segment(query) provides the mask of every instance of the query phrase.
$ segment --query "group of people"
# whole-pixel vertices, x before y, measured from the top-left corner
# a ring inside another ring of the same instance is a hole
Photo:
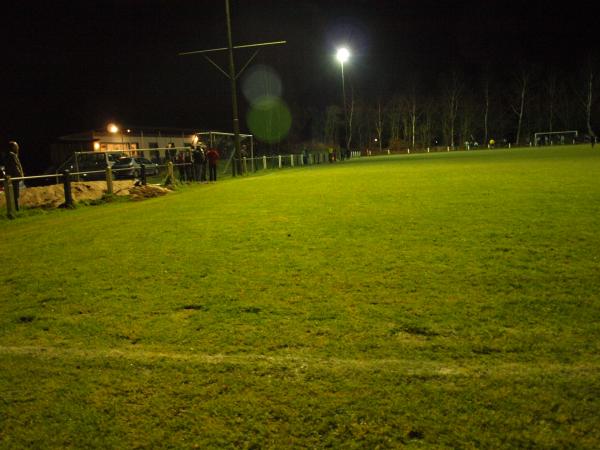
[[[24,177],[24,172],[19,157],[19,146],[17,142],[13,141],[9,141],[6,145],[3,141],[0,156],[0,168],[1,170],[0,177],[4,179],[7,175],[12,178],[17,178]],[[12,182],[13,194],[15,209],[19,211],[19,202],[20,186],[23,180],[13,180]]]
[[[204,143],[199,142],[189,151],[180,152],[175,160],[178,167],[180,181],[188,181],[192,180],[202,182],[206,182],[206,172],[208,166],[208,171],[209,181],[214,182],[217,180],[217,166],[220,156],[217,150],[213,148],[208,149]]]
[[[332,147],[328,147],[327,151],[328,155],[328,161],[331,163],[335,162],[338,160],[338,156],[342,161],[345,159],[350,159],[351,153],[351,151],[347,149],[342,149],[336,150]],[[306,159],[305,161],[305,165],[307,163]]]

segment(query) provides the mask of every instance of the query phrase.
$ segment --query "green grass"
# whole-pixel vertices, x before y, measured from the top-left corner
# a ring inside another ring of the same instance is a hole
[[[142,202],[119,202],[0,221],[2,264],[0,314],[0,447],[112,447],[117,448],[296,447],[579,448],[599,448],[600,351],[600,153],[585,146],[364,158],[338,164],[283,171],[183,189],[171,195]]]

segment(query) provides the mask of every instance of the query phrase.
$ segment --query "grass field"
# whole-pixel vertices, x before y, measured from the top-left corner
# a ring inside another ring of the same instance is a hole
[[[283,171],[186,188],[168,196],[141,202],[122,202],[26,216],[14,221],[0,220],[1,273],[0,330],[0,448],[288,448],[320,447],[369,448],[599,448],[600,438],[600,151],[585,146],[363,158],[338,164]]]

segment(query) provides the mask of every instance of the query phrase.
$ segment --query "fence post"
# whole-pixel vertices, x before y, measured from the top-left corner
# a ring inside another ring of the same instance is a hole
[[[278,155],[278,166],[281,170],[282,166],[282,156],[280,155]]]
[[[15,218],[15,212],[14,195],[12,182],[10,176],[4,174],[4,189],[6,201],[7,216],[10,220]]]
[[[242,158],[243,162],[243,168],[244,174],[246,174],[248,173],[247,164],[247,157],[244,157]]]
[[[109,195],[113,195],[114,191],[113,186],[112,167],[108,166],[106,168],[106,173],[107,193]]]
[[[294,167],[294,155],[292,154],[290,154],[290,163],[291,167]]]
[[[147,185],[147,181],[146,168],[145,164],[141,164],[140,167],[140,172],[141,182],[143,186],[145,186]],[[187,170],[187,167],[186,168]]]
[[[262,160],[263,158],[263,169],[266,170],[267,168],[267,160],[266,155],[263,155]]]
[[[71,186],[70,174],[69,170],[64,169],[63,174],[64,193],[65,201],[64,206],[70,208],[74,207],[73,206],[73,200]]]
[[[174,176],[173,163],[172,161],[168,161],[167,166],[167,179],[166,184],[171,185],[175,184],[174,183]]]

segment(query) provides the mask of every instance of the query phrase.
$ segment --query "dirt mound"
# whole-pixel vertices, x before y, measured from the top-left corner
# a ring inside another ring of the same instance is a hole
[[[148,185],[144,186],[134,186],[133,188],[129,189],[129,193],[133,199],[138,200],[160,196],[165,195],[170,192],[169,189],[156,185]]]
[[[48,186],[26,188],[21,190],[19,201],[20,205],[26,207],[33,207],[54,208],[64,203],[64,188],[62,184],[57,184]],[[168,193],[168,189],[158,186],[153,185],[143,186],[134,186],[134,180],[119,180],[113,182],[113,191],[115,195],[124,196],[130,195],[137,200],[141,199],[154,197]],[[75,202],[100,199],[106,192],[106,181],[88,181],[86,182],[73,182],[71,186],[73,198]],[[5,197],[2,192],[0,195],[0,207],[5,207]]]

